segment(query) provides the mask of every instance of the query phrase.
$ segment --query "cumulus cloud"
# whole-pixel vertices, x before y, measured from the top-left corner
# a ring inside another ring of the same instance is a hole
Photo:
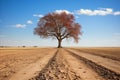
[[[68,14],[73,14],[77,16],[78,15],[83,15],[94,16],[99,15],[100,16],[113,15],[117,16],[120,15],[120,11],[115,11],[111,8],[99,8],[94,10],[90,9],[83,9],[71,11],[65,10],[55,10],[54,12],[59,14],[63,12],[67,13]],[[40,18],[44,16],[45,15],[38,14],[34,14],[33,16],[37,17],[41,17]],[[80,17],[75,17],[78,18]]]
[[[90,16],[95,15],[100,15],[104,16],[105,15],[112,14],[113,10],[110,8],[101,8],[97,10],[84,9],[81,9],[76,11],[76,14],[83,15],[81,14],[88,15],[92,15]]]
[[[120,11],[116,11],[118,12],[114,12],[114,15],[120,15]]]
[[[63,12],[64,12],[68,14],[73,14],[73,13],[67,10],[57,10],[54,12],[59,14]]]
[[[76,9],[75,14],[82,15],[89,15],[90,16],[99,15],[103,16],[112,14],[110,15],[120,15],[120,11],[114,12],[113,9],[109,8],[100,8],[96,10],[87,9],[83,9],[77,10]]]
[[[28,19],[27,24],[33,24],[33,23],[30,19],[29,21]]]
[[[19,24],[13,25],[13,27],[20,28],[25,28],[27,25],[32,24],[34,23],[30,20],[29,20],[25,23],[27,24]]]
[[[22,24],[16,24],[15,27],[18,28],[24,28],[28,25]]]
[[[40,17],[40,18],[44,16],[41,14],[33,14],[34,17]]]

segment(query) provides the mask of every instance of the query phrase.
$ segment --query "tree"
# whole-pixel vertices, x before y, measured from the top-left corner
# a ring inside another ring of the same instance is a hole
[[[68,13],[64,12],[59,13],[53,12],[54,13],[49,13],[41,18],[40,19],[37,26],[34,30],[34,34],[36,34],[43,38],[47,38],[52,37],[54,39],[56,38],[58,41],[58,48],[59,48],[63,47],[61,45],[62,40],[66,38],[73,38],[75,42],[78,42],[79,36],[80,35],[82,35],[81,28],[81,27],[77,22],[76,24],[75,19],[73,15],[73,14]]]

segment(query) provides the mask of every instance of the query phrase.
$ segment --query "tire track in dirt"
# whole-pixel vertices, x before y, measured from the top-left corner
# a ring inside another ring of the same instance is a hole
[[[109,69],[105,67],[94,62],[93,61],[79,55],[72,51],[68,50],[65,51],[67,51],[73,56],[80,60],[81,60],[88,66],[96,72],[101,76],[107,80],[120,80],[120,74]]]
[[[84,65],[83,61],[77,58],[75,57],[77,56],[74,56],[69,52],[65,50],[64,51],[64,56],[65,56],[67,60],[70,65],[70,66],[73,70],[75,74],[76,72],[77,76],[80,76],[82,80],[106,80],[104,78],[100,76],[94,71],[85,64]]]
[[[111,56],[106,55],[96,54],[93,52],[82,50],[76,49],[72,49],[74,50],[78,50],[76,51],[82,52],[93,55],[100,56],[104,58],[112,59],[113,60],[120,61],[120,58],[118,58]]]
[[[39,75],[34,78],[30,79],[31,80],[80,80],[82,79],[78,76],[73,72],[72,72],[70,67],[69,66],[67,61],[66,61],[64,57],[61,53],[61,49],[59,49],[55,54],[53,57],[42,71],[40,71]]]
[[[41,71],[52,57],[53,57],[55,52],[56,52],[56,49],[50,49],[51,51],[51,53],[44,51],[47,53],[42,52],[44,53],[42,57],[41,55],[41,58],[38,58],[35,62],[30,64],[25,67],[24,67],[19,71],[13,75],[12,75],[10,79],[7,80],[28,80],[32,78],[33,77],[34,77],[39,74],[39,71]],[[47,50],[49,50],[48,48]],[[40,54],[42,54],[41,52]],[[38,52],[38,54],[39,54],[39,53]],[[37,55],[36,54],[36,56],[37,56]]]
[[[93,55],[86,53],[80,52],[76,50],[71,50],[73,49],[69,50],[72,51],[78,55],[79,55],[92,61],[107,68],[119,74],[120,74],[120,62],[118,61],[107,58],[101,57],[102,56]]]

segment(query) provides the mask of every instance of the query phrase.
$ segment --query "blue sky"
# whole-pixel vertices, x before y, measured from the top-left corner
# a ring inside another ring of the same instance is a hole
[[[78,22],[82,27],[83,34],[80,39],[78,44],[74,43],[74,41],[72,40],[66,41],[65,39],[62,43],[63,46],[67,46],[94,47],[113,47],[120,47],[120,4],[120,0],[74,0],[76,1],[70,0],[0,0],[0,46],[20,46],[24,45],[29,46],[57,46],[57,40],[47,39],[43,39],[38,36],[33,34],[34,29],[37,25],[39,18],[50,12],[61,11],[65,11],[73,14],[76,18],[76,22]]]

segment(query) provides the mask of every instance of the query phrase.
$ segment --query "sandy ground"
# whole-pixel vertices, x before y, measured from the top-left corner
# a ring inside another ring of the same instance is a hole
[[[120,61],[120,48],[71,48],[77,50],[80,52],[83,52],[95,55],[103,57],[108,58],[115,60]]]
[[[45,66],[47,63],[49,59],[50,58],[52,57],[56,50],[57,49],[47,49],[44,48],[40,49],[8,49],[0,50],[0,80],[10,80],[8,79],[13,80],[20,80],[19,79],[21,80],[25,80],[23,79],[20,78],[22,78],[24,77],[19,77],[18,76],[21,76],[17,74],[21,74],[19,73],[23,74],[23,72],[25,76],[26,72],[31,74],[34,74],[29,72],[31,71],[31,72],[35,71],[39,71],[41,70],[40,68]],[[39,68],[39,70],[37,69],[34,68]],[[51,51],[51,53],[48,52]],[[17,79],[16,79],[16,75],[17,77]],[[13,77],[14,75],[14,79]]]
[[[60,48],[62,49],[54,48],[5,48],[1,48],[0,51],[0,80],[120,80],[120,60],[119,62],[120,54],[120,48],[77,48]],[[113,59],[116,58],[118,59]]]
[[[63,56],[65,54],[66,59],[70,65],[70,66],[76,75],[80,77],[81,79],[82,80],[106,80],[104,79],[91,69],[87,66],[80,60],[74,56],[69,54],[68,52],[64,51],[63,52]],[[70,79],[73,80],[77,80],[75,79]],[[79,80],[79,79],[78,78],[78,80]]]
[[[120,61],[113,60],[108,58],[100,57],[102,56],[92,55],[88,53],[85,53],[73,50],[70,50],[73,52],[80,56],[81,56],[94,62],[101,65],[106,67],[107,68],[116,72],[120,74]]]

